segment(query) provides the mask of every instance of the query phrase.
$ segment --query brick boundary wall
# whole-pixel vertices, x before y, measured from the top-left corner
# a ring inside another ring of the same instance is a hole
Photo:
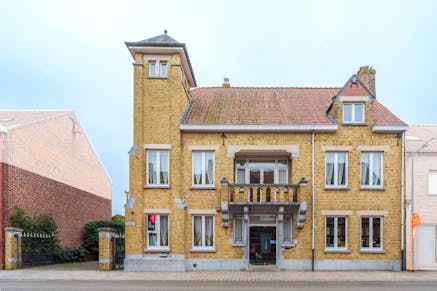
[[[2,230],[6,227],[11,225],[9,218],[15,212],[16,206],[25,209],[27,215],[31,216],[45,213],[53,216],[58,226],[58,236],[61,246],[80,246],[82,243],[82,230],[84,225],[89,221],[102,220],[111,220],[111,200],[107,199],[62,183],[10,165],[3,164],[3,174],[1,178],[3,186],[2,197],[3,203],[1,207],[3,214],[3,225],[0,225]],[[0,265],[4,269],[4,248],[3,231],[0,248],[1,258]]]

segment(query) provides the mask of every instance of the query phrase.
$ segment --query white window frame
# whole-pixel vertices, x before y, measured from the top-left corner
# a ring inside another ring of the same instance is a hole
[[[149,149],[151,150],[147,150],[146,173],[146,184],[147,186],[158,187],[169,187],[170,183],[170,154],[169,150],[155,150]],[[157,178],[157,183],[149,183],[149,170],[150,172],[149,165],[149,157],[151,152],[156,152],[156,158]],[[160,162],[160,157],[163,152],[167,153],[167,158],[168,166],[167,164],[168,172],[168,183],[166,184],[161,184],[160,177],[161,167]]]
[[[157,62],[158,61],[153,60],[149,61],[149,69],[148,76],[155,77],[157,76],[158,69],[157,66]],[[152,72],[152,63],[154,66],[154,74],[150,73]]]
[[[373,251],[371,250],[378,251],[382,251],[383,249],[383,229],[384,217],[382,216],[361,216],[360,221],[360,250],[365,251]],[[373,219],[375,218],[380,218],[380,228],[381,242],[381,246],[379,247],[373,247]],[[362,228],[363,218],[369,218],[369,247],[364,247],[363,248],[361,239],[362,237],[362,233],[363,229]]]
[[[244,240],[244,218],[242,215],[238,215],[234,217],[233,230],[233,245],[245,245]],[[241,223],[241,241],[237,241],[236,239],[236,235],[237,219],[239,219]]]
[[[380,151],[362,151],[360,157],[360,187],[364,189],[382,189],[384,186],[384,152]],[[372,156],[375,154],[380,154],[381,158],[380,160],[381,162],[380,169],[381,167],[381,185],[374,185],[373,182],[373,176],[371,175],[373,168],[373,160]],[[364,185],[362,179],[362,155],[365,154],[370,154],[369,165],[369,185]]]
[[[148,228],[148,222],[149,224],[148,218],[151,213],[146,213],[146,242],[147,240],[146,250],[170,251],[170,215],[168,214],[155,214],[156,219],[155,224],[155,230],[153,231],[149,231]],[[161,245],[160,224],[161,216],[167,216],[167,226],[168,242],[168,246],[163,246]],[[150,246],[149,243],[149,233],[156,233],[157,235],[157,246]]]
[[[348,188],[348,152],[340,151],[327,151],[325,154],[325,187],[328,188]],[[344,154],[346,155],[345,162],[345,168],[346,166],[345,173],[345,185],[339,185],[337,184],[338,176],[338,155],[339,153]],[[334,185],[329,185],[326,183],[327,173],[327,155],[330,154],[334,154]]]
[[[288,216],[289,217],[285,216],[283,222],[283,239],[282,243],[286,245],[291,245],[293,242],[293,222],[292,217]],[[289,236],[287,240],[286,241],[285,233],[285,229],[286,225],[285,221],[288,220],[289,220]]]
[[[328,251],[347,251],[348,249],[348,216],[340,216],[328,215],[330,216],[325,216],[325,238],[324,236],[325,244],[325,250]],[[331,217],[335,218],[334,219],[334,247],[329,247],[326,245],[327,231],[327,219]],[[345,218],[345,246],[343,247],[338,247],[338,218]]]
[[[216,236],[215,235],[215,216],[213,215],[192,215],[192,247],[191,251],[215,251]],[[194,238],[195,234],[194,229],[194,221],[195,217],[201,217],[202,219],[202,239],[201,237],[202,246],[195,246],[194,243]],[[206,243],[206,217],[212,217],[213,221],[213,228],[212,232],[213,238],[213,246],[207,246]]]
[[[261,159],[251,158],[240,158],[236,157],[235,160],[235,180],[237,184],[238,182],[238,170],[240,170],[244,169],[245,171],[245,180],[243,184],[249,184],[250,182],[250,169],[249,162],[250,160],[257,161],[267,160],[271,160],[275,161],[274,174],[274,184],[279,184],[279,161],[287,161],[286,168],[286,180],[285,184],[288,184],[289,168],[289,160],[286,158]],[[262,168],[260,174],[260,178],[263,182],[264,178],[264,171]],[[245,162],[243,166],[239,166],[237,163],[238,160],[241,160]],[[261,185],[264,183],[260,184]]]
[[[215,152],[213,151],[209,151],[193,150],[192,153],[192,174],[191,172],[192,178],[192,187],[195,188],[215,188]],[[203,184],[194,184],[194,170],[195,166],[194,159],[194,153],[201,153],[201,173]],[[213,157],[213,170],[212,177],[213,183],[211,184],[205,184],[206,178],[207,165],[206,164],[206,153],[212,153]]]
[[[167,61],[159,61],[159,76],[162,77],[167,77],[168,71],[168,65]],[[162,65],[165,65],[165,74],[163,74]]]
[[[343,123],[348,124],[361,124],[365,123],[365,103],[344,103],[343,106]],[[356,115],[356,111],[355,106],[358,105],[356,104],[364,106],[363,107],[362,121],[357,121]],[[346,121],[345,118],[345,105],[351,105],[351,121]]]
[[[430,170],[428,174],[428,195],[435,196],[437,195],[437,170]],[[433,183],[435,188],[434,191],[430,188],[432,188],[431,185],[432,180],[431,179],[433,175],[434,177],[434,183]]]

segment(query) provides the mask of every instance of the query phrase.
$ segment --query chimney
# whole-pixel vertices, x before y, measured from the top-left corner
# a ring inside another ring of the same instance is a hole
[[[231,87],[229,82],[229,78],[225,77],[224,80],[223,84],[222,85],[223,88],[227,88]]]
[[[376,70],[371,67],[367,66],[361,66],[357,74],[360,79],[364,83],[371,93],[372,95],[376,97],[375,77],[376,71]]]

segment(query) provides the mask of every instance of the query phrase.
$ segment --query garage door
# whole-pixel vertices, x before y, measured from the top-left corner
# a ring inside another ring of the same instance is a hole
[[[417,244],[418,250],[418,267],[421,268],[429,266],[435,266],[437,262],[437,246],[436,235],[437,235],[436,231],[437,225],[422,225],[418,227],[417,232],[418,246]]]

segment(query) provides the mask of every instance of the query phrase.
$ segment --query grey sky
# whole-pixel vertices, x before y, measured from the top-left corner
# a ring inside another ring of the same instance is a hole
[[[377,98],[407,123],[437,123],[437,1],[189,1],[20,1],[0,0],[0,109],[74,109],[87,131],[113,181],[113,213],[123,213],[124,189],[128,188],[128,151],[132,143],[132,59],[123,42],[140,40],[162,34],[164,29],[176,40],[186,43],[199,86],[220,86],[224,76],[229,77],[233,86],[341,86],[362,65],[372,65],[376,70]]]

